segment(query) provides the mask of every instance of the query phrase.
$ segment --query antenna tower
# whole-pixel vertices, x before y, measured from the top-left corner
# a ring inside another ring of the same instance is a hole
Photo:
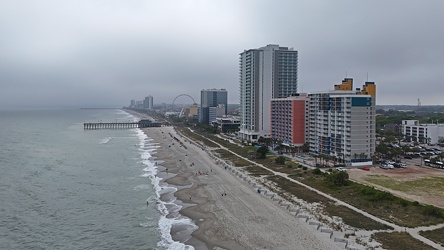
[[[421,102],[419,98],[417,100],[417,106],[421,106]]]

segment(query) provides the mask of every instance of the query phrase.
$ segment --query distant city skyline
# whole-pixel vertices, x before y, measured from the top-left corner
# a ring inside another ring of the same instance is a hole
[[[440,32],[443,21],[444,1],[407,1],[396,0],[387,2],[342,0],[298,1],[282,0],[276,5],[264,0],[184,1],[92,1],[88,0],[68,1],[46,0],[36,1],[25,0],[21,1],[3,1],[0,6],[0,108],[19,107],[126,106],[131,99],[143,100],[146,95],[153,95],[155,103],[171,103],[179,94],[188,94],[198,101],[201,89],[224,88],[229,94],[228,103],[239,104],[239,54],[245,50],[271,44],[290,46],[299,52],[298,71],[298,92],[327,91],[340,79],[351,77],[357,82],[378,82],[377,105],[401,104],[416,105],[419,97],[422,105],[443,105],[444,33]]]

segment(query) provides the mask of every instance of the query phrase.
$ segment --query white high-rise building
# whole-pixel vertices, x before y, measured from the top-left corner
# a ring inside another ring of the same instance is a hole
[[[262,48],[246,50],[240,54],[239,69],[240,67],[240,126],[239,137],[244,140],[251,141],[255,141],[260,137],[270,137],[271,131],[271,98],[284,98],[297,93],[298,65],[298,52],[292,48],[282,47],[278,45],[268,45]]]

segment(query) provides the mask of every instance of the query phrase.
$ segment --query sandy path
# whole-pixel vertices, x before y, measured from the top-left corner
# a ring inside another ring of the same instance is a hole
[[[185,216],[192,218],[199,227],[192,235],[205,243],[209,248],[220,247],[228,249],[343,249],[344,245],[340,243],[335,243],[330,239],[328,234],[322,234],[316,231],[316,228],[296,218],[271,200],[259,194],[243,181],[221,166],[216,164],[214,160],[202,149],[186,141],[182,147],[170,134],[184,142],[184,138],[175,133],[173,127],[161,127],[144,129],[145,133],[156,142],[160,143],[161,148],[157,149],[157,159],[166,161],[160,165],[168,168],[168,183],[176,185],[188,185],[192,183],[192,187],[176,192],[176,196],[184,202],[196,204],[181,211]]]

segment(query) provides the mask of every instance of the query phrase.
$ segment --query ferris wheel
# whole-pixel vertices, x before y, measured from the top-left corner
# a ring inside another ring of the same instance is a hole
[[[175,102],[178,98],[183,97],[187,97],[191,99],[193,103],[193,104],[197,104],[196,103],[193,97],[187,94],[181,94],[177,96],[176,96],[173,101],[172,103],[174,107],[175,103]],[[184,113],[185,106],[183,106],[179,114],[179,117],[183,117]]]

